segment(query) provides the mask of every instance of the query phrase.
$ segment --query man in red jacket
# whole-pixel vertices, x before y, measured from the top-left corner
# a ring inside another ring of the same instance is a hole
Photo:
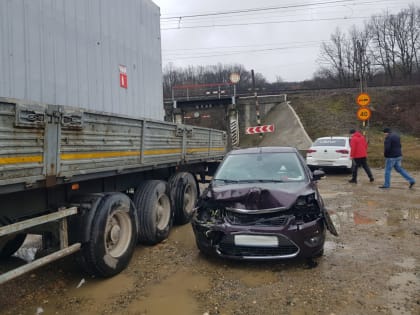
[[[353,159],[352,176],[351,180],[348,181],[351,183],[357,183],[357,177],[358,169],[361,165],[372,183],[374,180],[372,173],[367,163],[367,143],[364,136],[359,132],[352,128],[349,132],[351,134],[350,145],[351,150],[350,157]]]

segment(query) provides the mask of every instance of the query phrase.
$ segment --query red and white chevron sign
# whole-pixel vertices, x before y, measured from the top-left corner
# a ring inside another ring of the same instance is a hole
[[[263,133],[274,132],[275,127],[273,126],[275,125],[265,125],[261,126],[255,126],[246,128],[246,134],[254,134]]]

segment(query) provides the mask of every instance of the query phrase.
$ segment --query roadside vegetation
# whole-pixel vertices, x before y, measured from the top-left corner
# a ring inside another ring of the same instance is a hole
[[[359,92],[357,89],[324,91],[288,94],[288,98],[303,124],[307,132],[312,139],[324,136],[348,135],[350,129],[355,128],[365,133],[369,142],[368,156],[370,165],[374,167],[384,167],[383,146],[383,137],[382,128],[389,127],[400,134],[403,148],[403,166],[408,169],[415,170],[420,170],[420,125],[417,121],[420,117],[420,86],[409,86],[405,87],[371,88],[367,91],[371,95],[372,102],[369,106],[372,111],[372,117],[365,125],[357,119],[356,112],[358,108],[355,99]]]

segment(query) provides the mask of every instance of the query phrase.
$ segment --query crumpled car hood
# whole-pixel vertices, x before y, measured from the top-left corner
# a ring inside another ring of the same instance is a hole
[[[223,185],[214,186],[210,185],[204,193],[202,197],[209,201],[211,200],[228,207],[239,209],[252,210],[258,210],[269,209],[281,207],[290,208],[295,202],[298,197],[302,195],[306,195],[315,192],[310,183],[300,182],[297,183],[262,183]]]

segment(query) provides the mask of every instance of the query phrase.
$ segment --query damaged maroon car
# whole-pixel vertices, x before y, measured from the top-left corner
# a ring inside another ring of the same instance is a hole
[[[198,249],[205,254],[236,259],[281,259],[298,257],[305,258],[319,257],[323,254],[324,242],[327,228],[333,235],[337,234],[317,188],[317,181],[325,174],[319,170],[311,172],[300,153],[293,147],[257,147],[231,151],[221,163],[208,187],[202,193],[195,208],[192,223]]]

